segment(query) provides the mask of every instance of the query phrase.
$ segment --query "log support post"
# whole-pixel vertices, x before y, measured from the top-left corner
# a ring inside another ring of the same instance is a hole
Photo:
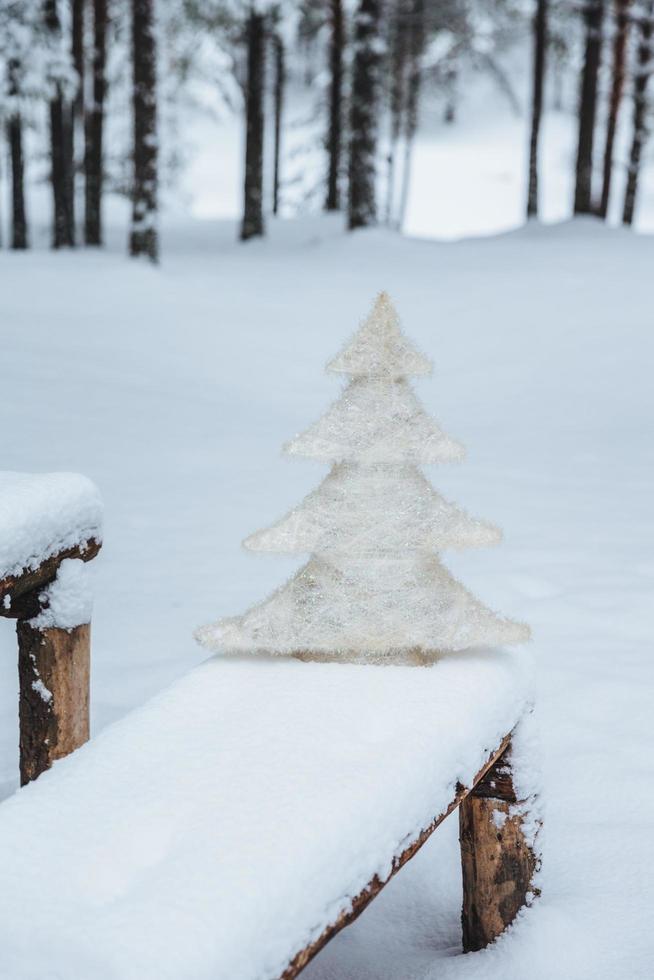
[[[95,558],[100,548],[100,541],[93,539],[51,556],[36,568],[0,580],[0,617],[16,619],[18,646],[20,774],[22,785],[34,780],[57,760],[67,756],[89,739],[90,665],[90,624],[86,623],[69,628],[36,625],[37,618],[48,605],[47,589],[55,580],[62,562],[66,559],[80,559],[85,562]]]
[[[89,739],[90,655],[90,624],[83,624],[69,630],[61,628],[38,628],[23,620],[18,620],[19,676],[20,777],[22,786],[36,778],[57,760],[71,753]]]
[[[462,927],[464,952],[480,950],[494,941],[513,921],[521,908],[529,903],[538,892],[533,883],[539,860],[523,829],[528,816],[528,802],[517,799],[511,770],[510,745],[461,803],[459,810],[463,887]]]

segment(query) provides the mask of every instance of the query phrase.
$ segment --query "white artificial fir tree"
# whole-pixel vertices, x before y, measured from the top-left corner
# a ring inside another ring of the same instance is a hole
[[[328,365],[328,370],[351,377],[342,394],[322,418],[286,446],[286,452],[333,462],[332,471],[304,501],[277,523],[250,536],[243,544],[252,551],[310,553],[310,560],[282,587],[240,616],[223,619],[196,632],[200,644],[225,653],[291,654],[305,658],[376,662],[425,662],[447,651],[522,642],[529,638],[529,628],[494,614],[456,581],[438,559],[441,549],[475,547],[496,543],[502,537],[496,527],[475,519],[439,496],[417,465],[461,460],[465,451],[430,419],[407,382],[407,376],[429,375],[432,365],[402,334],[396,312],[387,294],[380,294],[367,320],[343,350]]]

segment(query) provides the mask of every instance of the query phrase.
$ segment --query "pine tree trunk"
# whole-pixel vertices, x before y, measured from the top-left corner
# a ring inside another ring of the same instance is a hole
[[[91,105],[87,107],[85,118],[85,241],[87,245],[98,246],[102,244],[102,208],[104,102],[106,87],[105,69],[106,60],[107,0],[93,0],[93,29],[92,98]]]
[[[579,109],[579,127],[574,205],[574,214],[589,214],[593,213],[592,186],[593,149],[596,117],[598,76],[601,56],[601,37],[604,8],[604,0],[588,0],[584,9],[586,33],[585,55],[582,76]]]
[[[69,107],[70,118],[67,128],[67,138],[68,144],[67,187],[68,207],[74,227],[76,208],[75,190],[78,155],[76,149],[83,137],[84,121],[84,16],[85,0],[71,0],[71,52],[72,62],[76,77],[76,86],[74,96]]]
[[[158,181],[157,158],[156,48],[154,14],[154,0],[132,0],[133,111],[134,121],[134,171],[132,195],[132,220],[129,247],[131,256],[145,255],[155,262],[158,256],[157,211],[157,187]]]
[[[606,130],[606,138],[604,155],[602,191],[599,211],[600,217],[607,218],[612,177],[613,161],[613,151],[618,121],[618,117],[624,86],[627,42],[629,22],[628,11],[630,0],[615,0],[615,34],[613,48],[613,60],[610,98]]]
[[[640,34],[637,55],[637,66],[634,83],[633,104],[633,133],[629,161],[622,220],[625,225],[631,225],[633,221],[641,160],[647,137],[647,113],[648,107],[647,88],[651,70],[650,66],[652,61],[651,44],[653,30],[654,0],[648,0],[643,9],[639,24]]]
[[[413,0],[410,11],[411,25],[409,37],[409,75],[407,89],[407,99],[405,119],[405,156],[399,214],[397,224],[398,230],[403,227],[407,210],[411,171],[412,151],[419,118],[419,103],[422,84],[422,57],[426,40],[425,9],[425,0]]]
[[[11,173],[11,199],[12,203],[11,226],[11,248],[17,250],[27,249],[28,245],[28,238],[24,191],[24,163],[22,118],[19,110],[15,110],[9,117],[7,125],[7,133],[10,151]],[[11,97],[18,98],[19,94],[18,84],[19,64],[15,59],[10,59],[8,67],[8,90]]]
[[[24,162],[22,136],[22,120],[19,113],[15,113],[8,119],[8,137],[10,146],[12,193],[11,242],[11,248],[17,250],[27,249],[28,245],[27,225],[24,198]]]
[[[344,77],[343,54],[345,38],[342,0],[330,0],[330,37],[329,60],[330,79],[329,94],[329,125],[327,138],[328,168],[327,193],[325,207],[327,211],[336,211],[340,209],[340,174],[342,142],[343,96],[343,81]]]
[[[396,174],[396,161],[402,129],[404,111],[406,106],[406,64],[408,55],[407,44],[407,15],[411,12],[406,3],[401,0],[396,0],[393,30],[393,43],[390,72],[390,103],[391,125],[387,175],[386,224],[391,225],[393,221],[393,209]]]
[[[274,158],[273,181],[273,214],[277,215],[279,210],[280,196],[280,166],[282,121],[285,87],[285,53],[283,39],[277,34],[274,38],[274,68],[275,72],[274,85]]]
[[[456,118],[457,91],[458,73],[457,69],[453,66],[446,73],[445,79],[446,101],[443,117],[443,121],[448,124],[454,123]]]
[[[547,36],[547,14],[548,0],[536,0],[536,7],[533,23],[533,72],[532,113],[529,158],[529,175],[527,209],[527,218],[538,216],[538,154],[546,60]]]
[[[252,9],[248,18],[247,29],[247,50],[246,115],[246,140],[243,214],[240,237],[244,240],[264,235],[263,203],[264,103],[265,63],[265,39],[266,27],[264,15]]]
[[[382,0],[359,0],[354,25],[354,56],[350,124],[348,225],[351,230],[374,225],[377,219],[376,190],[376,159],[378,132],[378,109],[380,80],[383,58],[380,48],[383,7]]]
[[[54,248],[74,246],[74,214],[71,208],[71,198],[70,194],[72,161],[70,153],[71,146],[70,133],[70,111],[65,99],[61,82],[54,81],[54,94],[49,106],[51,157],[51,182],[53,194],[53,221],[52,244]],[[56,38],[60,36],[61,30],[56,0],[45,0],[44,10],[45,29]]]

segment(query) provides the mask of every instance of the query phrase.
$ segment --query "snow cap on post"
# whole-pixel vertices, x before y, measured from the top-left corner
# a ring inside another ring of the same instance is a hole
[[[413,346],[402,332],[399,317],[387,292],[381,292],[376,299],[370,313],[354,336],[336,356],[327,364],[327,370],[334,373],[341,373],[356,377],[396,378],[429,375],[433,369],[430,360]]]

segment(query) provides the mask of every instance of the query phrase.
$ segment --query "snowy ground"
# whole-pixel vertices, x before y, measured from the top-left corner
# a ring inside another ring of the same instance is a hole
[[[280,458],[279,445],[323,411],[339,384],[321,370],[382,287],[393,293],[409,333],[436,360],[436,377],[416,385],[426,405],[470,451],[467,463],[431,473],[441,491],[506,530],[502,548],[452,557],[448,563],[485,602],[533,625],[547,805],[543,899],[494,949],[464,957],[459,955],[459,887],[455,822],[450,820],[354,926],[340,935],[306,972],[311,980],[437,980],[456,978],[640,980],[649,977],[652,857],[642,845],[650,830],[652,657],[650,624],[654,575],[651,488],[653,472],[651,280],[654,240],[587,223],[528,229],[499,238],[444,244],[374,232],[344,238],[336,221],[279,223],[268,242],[237,246],[232,225],[206,222],[169,229],[165,262],[159,270],[127,261],[121,239],[109,254],[0,254],[0,274],[7,287],[0,298],[3,469],[83,471],[98,484],[106,504],[105,546],[96,566],[93,659],[93,724],[96,732],[204,658],[190,637],[195,625],[241,609],[283,580],[301,561],[240,553],[240,539],[279,516],[319,481],[323,466]],[[16,787],[16,675],[11,624],[0,633],[0,782],[4,796]]]

